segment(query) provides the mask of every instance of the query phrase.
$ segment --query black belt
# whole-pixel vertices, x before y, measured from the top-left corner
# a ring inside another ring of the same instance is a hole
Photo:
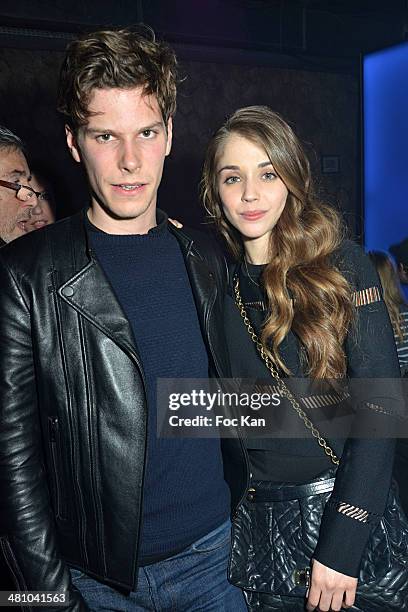
[[[334,487],[335,478],[333,477],[309,483],[296,485],[288,484],[279,484],[266,481],[254,481],[248,491],[247,500],[255,502],[283,501],[292,500],[332,491]]]

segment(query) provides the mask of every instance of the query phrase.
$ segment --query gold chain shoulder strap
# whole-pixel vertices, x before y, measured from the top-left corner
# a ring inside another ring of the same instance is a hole
[[[268,356],[261,341],[259,339],[250,322],[241,297],[239,287],[239,279],[236,275],[233,280],[234,284],[235,302],[240,312],[247,330],[257,349],[261,357],[272,376],[276,380],[278,389],[282,397],[286,397],[289,401],[301,420],[304,422],[305,426],[311,433],[326,454],[335,465],[339,465],[339,460],[332,449],[321,435],[319,431],[301,408],[299,403],[293,395],[279,375],[278,371]]]

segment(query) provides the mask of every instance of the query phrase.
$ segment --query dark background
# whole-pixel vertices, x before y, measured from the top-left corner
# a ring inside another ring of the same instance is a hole
[[[141,21],[151,25],[159,36],[169,42],[176,50],[185,79],[179,89],[173,150],[167,162],[159,197],[159,205],[184,223],[197,226],[204,218],[199,202],[198,185],[205,146],[210,134],[238,107],[253,104],[268,104],[288,120],[307,147],[321,196],[343,209],[353,234],[359,234],[361,226],[361,153],[360,64],[361,54],[407,40],[408,26],[407,0],[347,0],[341,1],[291,0],[100,0],[2,0],[0,7],[0,121],[23,138],[28,144],[32,165],[50,177],[56,186],[59,217],[64,216],[84,205],[87,199],[86,183],[79,166],[72,161],[66,150],[62,120],[55,110],[56,84],[66,44],[80,32],[95,30],[102,26],[130,26]],[[339,156],[339,172],[330,174],[322,172],[322,156]]]
[[[56,84],[65,46],[78,33],[111,26],[130,26],[144,21],[175,48],[185,80],[180,87],[173,150],[166,166],[159,197],[160,206],[187,224],[199,225],[204,217],[199,203],[198,186],[205,145],[211,133],[238,107],[251,104],[268,104],[290,122],[307,147],[321,196],[342,208],[353,234],[358,236],[361,229],[361,105],[360,68],[361,54],[408,40],[408,1],[403,0],[71,0],[0,0],[0,121],[21,136],[28,143],[32,165],[52,179],[57,195],[58,215],[62,217],[80,208],[87,202],[86,183],[79,166],[72,161],[66,150],[62,120],[55,111]],[[330,174],[322,173],[322,156],[339,156],[339,172]],[[5,574],[0,566],[0,587],[4,589]]]

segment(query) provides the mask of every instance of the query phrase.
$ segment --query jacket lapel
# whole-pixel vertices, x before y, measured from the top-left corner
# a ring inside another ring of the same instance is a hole
[[[181,231],[176,229],[169,223],[169,228],[171,232],[177,239],[181,247],[195,303],[200,324],[205,339],[208,323],[208,317],[210,313],[217,294],[217,288],[213,276],[208,267],[208,266],[199,253],[195,250],[193,240]]]
[[[131,356],[138,359],[135,342],[131,326],[122,309],[102,269],[93,255],[89,246],[84,217],[85,211],[71,217],[71,237],[72,257],[76,272],[73,276],[62,275],[66,279],[57,289],[58,294],[64,302],[74,309],[98,328]]]
[[[170,224],[169,229],[179,241],[184,258],[201,328],[203,338],[207,345],[207,349],[212,358],[216,368],[217,375],[226,378],[231,376],[229,369],[224,369],[223,365],[230,360],[226,356],[226,341],[223,331],[223,315],[222,311],[223,303],[222,288],[218,289],[213,273],[208,264],[194,247],[194,241],[188,236]],[[220,359],[221,354],[225,357]]]

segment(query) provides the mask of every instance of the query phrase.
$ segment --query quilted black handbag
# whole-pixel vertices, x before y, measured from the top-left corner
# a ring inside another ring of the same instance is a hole
[[[248,319],[239,292],[238,278],[234,278],[234,285],[236,302],[249,332],[267,366],[280,387],[280,392],[288,398],[309,429],[313,428],[314,434],[334,466],[312,481],[302,485],[253,481],[245,501],[241,504],[233,521],[232,548],[230,559],[229,578],[232,583],[248,592],[264,593],[270,605],[263,607],[271,610],[290,609],[287,604],[280,605],[280,601],[291,597],[304,599],[309,581],[311,561],[318,539],[322,515],[334,485],[338,459],[314,426],[290,392],[269,360]],[[408,521],[400,505],[394,482],[389,495],[384,515],[371,534],[362,559],[354,609],[370,612],[408,612]]]
[[[248,591],[267,593],[279,596],[305,597],[308,573],[312,556],[317,544],[321,519],[325,505],[330,496],[334,483],[335,470],[330,470],[312,482],[302,485],[273,484],[266,481],[254,481],[246,499],[240,506],[233,522],[232,545],[229,577],[232,583]],[[383,517],[371,534],[362,559],[355,605],[365,612],[402,612],[408,610],[408,522],[399,504],[394,486],[392,485]]]

